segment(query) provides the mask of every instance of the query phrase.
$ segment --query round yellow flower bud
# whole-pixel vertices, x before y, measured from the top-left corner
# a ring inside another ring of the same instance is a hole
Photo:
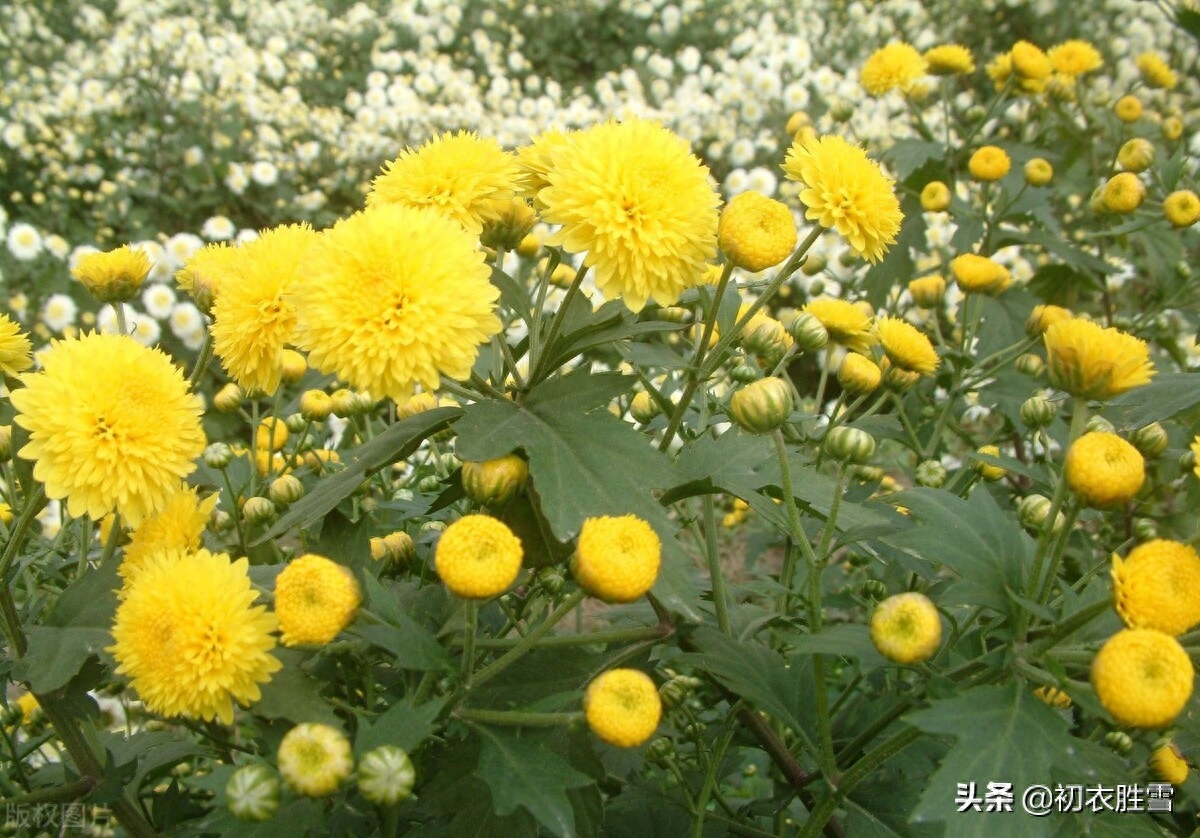
[[[1120,120],[1126,123],[1132,123],[1137,121],[1141,116],[1143,111],[1143,107],[1140,101],[1136,96],[1130,95],[1126,95],[1117,100],[1114,106],[1114,113]]]
[[[795,248],[798,240],[796,225],[790,209],[784,204],[755,191],[747,191],[737,195],[726,205],[720,216],[718,230],[718,245],[730,263],[751,272],[762,271],[785,260]]]
[[[941,275],[933,274],[911,280],[908,284],[908,290],[913,300],[914,304],[921,308],[930,309],[938,307],[944,298],[946,286],[945,280]]]
[[[279,451],[285,446],[289,437],[289,433],[285,421],[278,417],[266,417],[260,423],[255,438],[255,449],[261,451]]]
[[[1157,728],[1171,724],[1186,705],[1193,691],[1194,669],[1189,656],[1176,639],[1167,634],[1151,629],[1124,629],[1110,638],[1095,657],[1091,669],[1091,680],[1101,703],[1119,724],[1142,728]]]
[[[1102,200],[1105,208],[1111,212],[1124,214],[1132,212],[1140,206],[1146,196],[1146,186],[1138,176],[1132,172],[1121,172],[1110,178],[1103,187]]]
[[[530,259],[536,257],[541,249],[542,243],[540,237],[532,233],[527,233],[521,240],[516,249],[517,254],[523,258]]]
[[[1179,787],[1185,782],[1189,773],[1189,765],[1177,747],[1173,744],[1163,744],[1155,749],[1149,758],[1148,763],[1151,772],[1156,779]]]
[[[1007,475],[1007,471],[1005,468],[985,462],[981,460],[977,460],[974,464],[976,470],[986,481],[996,481],[1001,479]],[[994,445],[986,445],[978,448],[977,453],[987,456],[999,458],[1000,454],[999,448]]]
[[[468,497],[480,506],[504,506],[524,488],[529,474],[527,463],[514,453],[504,457],[484,462],[463,462],[461,477],[463,487]]]
[[[300,404],[300,414],[304,419],[315,423],[325,421],[333,411],[333,401],[331,395],[321,390],[311,389],[306,391],[301,395]]]
[[[851,395],[857,396],[869,393],[878,388],[882,381],[882,372],[880,368],[875,362],[863,355],[851,352],[846,355],[837,372],[837,378],[842,387]]]
[[[225,413],[232,413],[238,410],[244,398],[244,394],[241,388],[235,383],[229,382],[222,387],[213,397],[213,405],[219,411]]]
[[[585,519],[579,535],[576,550],[571,563],[572,572],[583,589],[592,596],[610,603],[623,603],[635,601],[651,589],[657,577],[661,561],[661,541],[647,522],[633,515],[618,517],[605,516]]]
[[[513,584],[519,573],[523,557],[522,543],[503,522],[487,516],[475,514],[465,516],[446,527],[437,544],[435,552],[435,570],[451,592],[458,596],[470,599],[488,599],[503,592]]]
[[[144,251],[125,245],[111,251],[90,253],[81,257],[71,272],[99,302],[116,304],[132,299],[140,289],[152,267],[151,261]]]
[[[943,181],[932,181],[923,188],[920,197],[922,209],[928,212],[938,212],[946,210],[950,206],[952,197],[949,187]]]
[[[292,561],[277,577],[275,588],[275,608],[279,623],[282,643],[287,646],[328,644],[354,619],[361,601],[361,592],[357,581],[349,568],[316,554],[307,554]]]
[[[1135,547],[1123,561],[1117,554],[1112,557],[1113,600],[1115,609],[1128,627],[1154,629],[1176,637],[1200,623],[1200,556],[1188,545],[1164,539],[1155,539]]]
[[[1053,178],[1054,172],[1051,162],[1039,157],[1030,159],[1024,166],[1024,176],[1027,183],[1032,186],[1039,187],[1049,184]]]
[[[1143,172],[1151,166],[1155,157],[1155,148],[1148,140],[1138,137],[1129,140],[1122,145],[1118,152],[1117,160],[1126,171],[1136,173]]]
[[[913,325],[902,319],[884,316],[876,320],[876,330],[880,344],[887,358],[892,364],[901,369],[925,375],[932,375],[941,363],[937,353],[928,337]]]
[[[290,787],[299,794],[310,797],[322,797],[333,793],[349,775],[353,766],[353,759],[350,743],[340,731],[330,725],[315,723],[302,723],[288,731],[281,740],[277,755],[277,763],[281,774]]]
[[[654,419],[660,412],[658,404],[648,392],[644,391],[636,392],[630,402],[629,411],[634,420],[644,424]]]
[[[1170,116],[1163,120],[1161,126],[1161,131],[1163,138],[1170,142],[1178,141],[1182,137],[1184,125],[1181,119],[1176,116]]]
[[[584,697],[585,717],[590,730],[604,742],[617,747],[636,747],[649,739],[657,728],[662,712],[662,702],[653,680],[642,671],[631,669],[613,669],[601,674],[589,684]]]
[[[1115,434],[1104,432],[1090,432],[1076,439],[1067,452],[1064,468],[1064,473],[1068,486],[1085,505],[1102,508],[1129,502],[1141,488],[1145,478],[1144,459],[1134,446]]]
[[[403,404],[397,406],[397,419],[405,419],[431,409],[438,407],[438,400],[432,393],[420,393],[412,396]]]
[[[785,126],[785,130],[788,135],[793,137],[803,128],[811,125],[811,118],[805,111],[797,111],[790,116]]]
[[[287,474],[279,477],[272,481],[268,488],[268,496],[272,502],[278,506],[287,506],[303,497],[305,493],[305,489],[301,480],[293,475]]]
[[[988,182],[999,180],[1007,174],[1011,167],[1011,158],[1004,150],[996,146],[987,145],[980,148],[973,153],[968,162],[968,168],[972,176],[978,180]]]
[[[396,531],[384,536],[371,538],[369,542],[370,555],[374,561],[386,561],[389,566],[400,566],[414,559],[416,551],[415,544],[411,536],[406,531]]]
[[[282,353],[281,374],[281,381],[285,384],[292,384],[302,380],[307,370],[307,360],[301,353],[291,349],[284,349]]]
[[[1007,289],[1011,283],[1011,274],[1007,268],[990,258],[967,252],[956,257],[951,262],[951,270],[961,289],[967,293],[978,293],[995,296]]]
[[[924,595],[915,591],[892,596],[879,603],[870,621],[870,631],[872,642],[881,655],[892,661],[903,664],[912,664],[926,660],[934,654],[940,644],[942,632],[940,618],[935,605]]]
[[[1039,304],[1034,307],[1025,324],[1025,332],[1032,337],[1042,335],[1048,328],[1059,321],[1072,319],[1073,315],[1069,310],[1052,304]]]
[[[729,417],[743,429],[753,434],[764,434],[773,431],[784,423],[792,411],[793,403],[791,387],[786,381],[776,377],[767,377],[751,383],[735,392],[729,402]]]
[[[1200,198],[1191,190],[1178,190],[1169,194],[1163,201],[1163,214],[1174,227],[1181,228],[1194,225],[1200,218]]]

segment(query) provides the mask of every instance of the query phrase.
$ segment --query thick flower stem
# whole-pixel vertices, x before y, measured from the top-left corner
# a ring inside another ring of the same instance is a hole
[[[587,265],[580,265],[553,319],[539,355],[534,361],[530,378],[531,385],[540,381],[552,371],[546,368],[547,360],[554,353],[554,344],[560,332],[567,313],[574,299],[578,295],[583,280],[588,270]]]
[[[197,385],[206,372],[214,354],[211,330],[206,328],[204,338],[194,366],[189,376],[188,389],[194,391]]]
[[[535,629],[521,639],[519,643],[498,659],[477,673],[471,686],[477,687],[499,674],[520,658],[532,651],[544,635],[548,633],[552,628],[579,605],[587,595],[582,589],[578,589],[565,598],[561,604]]]
[[[467,600],[466,605],[466,623],[461,666],[462,672],[462,680],[465,686],[470,687],[474,668],[478,615],[478,603],[474,600]]]
[[[671,626],[661,623],[655,626],[640,628],[616,629],[578,634],[557,635],[543,638],[538,645],[545,648],[552,648],[599,645],[607,645],[667,638],[672,632]],[[525,640],[525,636],[497,638],[479,638],[476,643],[478,649],[498,649],[515,647]]]
[[[569,726],[583,721],[585,715],[581,712],[542,712],[508,711],[462,708],[455,710],[453,716],[465,721],[486,724],[523,727],[548,727]]]
[[[727,635],[731,635],[731,629],[728,611],[727,594],[724,577],[719,558],[715,520],[714,502],[711,494],[705,494],[703,500],[703,506],[706,554],[710,576],[713,601],[719,629]]]
[[[0,617],[3,621],[4,632],[13,658],[23,656],[27,647],[27,643],[11,591],[7,583],[8,572],[20,549],[31,525],[41,507],[44,497],[44,487],[39,483],[35,483],[19,516],[14,523],[3,553],[0,557]]]
[[[130,334],[124,309],[125,305],[122,301],[117,301],[112,303],[116,318],[119,335],[125,336]]]

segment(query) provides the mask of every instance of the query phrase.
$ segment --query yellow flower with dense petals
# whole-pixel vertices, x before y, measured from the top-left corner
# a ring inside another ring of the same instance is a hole
[[[880,654],[892,661],[903,664],[912,664],[926,660],[933,655],[941,641],[941,620],[936,608],[930,599],[919,592],[909,592],[891,596],[879,603],[870,621],[871,640]]]
[[[178,286],[192,297],[197,307],[206,313],[210,313],[217,294],[222,284],[233,276],[240,253],[240,249],[223,242],[217,242],[208,244],[196,251],[174,275]]]
[[[135,296],[152,268],[151,260],[143,250],[124,245],[110,251],[89,253],[81,257],[71,272],[73,277],[84,285],[92,296],[100,302],[110,303],[128,300]]]
[[[490,282],[491,272],[473,238],[460,224],[432,211],[391,204],[368,207],[326,230],[307,255],[302,278],[295,284],[291,298],[298,311],[296,344],[309,352],[309,363],[323,372],[333,372],[348,385],[402,403],[413,395],[415,383],[432,392],[440,386],[442,376],[461,380],[469,377],[481,344],[500,331],[502,323],[494,313],[500,290]]]
[[[972,176],[978,180],[988,182],[999,180],[1007,174],[1011,167],[1011,159],[1005,151],[997,146],[987,145],[978,149],[973,153],[968,162],[968,168]]]
[[[348,568],[322,556],[308,553],[290,562],[275,580],[275,612],[278,618],[282,642],[284,646],[321,645],[329,643],[353,620],[361,603],[361,590],[353,574]]]
[[[657,577],[661,561],[661,541],[647,522],[633,515],[617,517],[605,516],[585,519],[580,532],[575,554],[571,564],[573,573],[582,588],[591,595],[607,602],[618,603],[632,602],[650,590]]]
[[[604,742],[617,747],[636,747],[650,738],[658,726],[662,711],[662,701],[652,679],[640,670],[619,668],[604,672],[589,684],[584,697],[585,717],[590,730]]]
[[[974,72],[975,64],[973,56],[970,50],[960,44],[949,44],[936,46],[926,51],[923,56],[929,73],[937,76],[967,74]]]
[[[293,341],[297,318],[296,305],[287,297],[303,268],[306,276],[309,270],[305,253],[318,237],[308,224],[282,225],[265,232],[256,239],[238,247],[229,277],[221,282],[213,306],[214,321],[211,327],[214,351],[228,372],[247,393],[274,394],[280,383],[285,359],[284,350]]]
[[[806,218],[828,228],[837,230],[856,253],[872,262],[877,262],[895,241],[903,218],[892,180],[886,177],[875,162],[868,158],[864,150],[837,135],[802,136],[794,141],[787,154],[783,167],[786,176],[804,185],[799,200],[807,207]]]
[[[718,246],[732,265],[754,273],[774,266],[787,259],[796,246],[798,236],[791,210],[783,203],[772,199],[757,191],[747,191],[737,195],[727,204],[720,216],[718,231]]]
[[[901,42],[894,42],[876,51],[868,58],[861,71],[860,78],[864,89],[872,96],[879,96],[892,90],[909,91],[915,82],[926,73],[926,62],[919,52],[909,44]]]
[[[76,517],[88,514],[96,521],[115,510],[132,527],[163,508],[184,477],[191,473],[206,443],[200,421],[202,401],[189,391],[182,373],[162,351],[145,347],[126,336],[90,333],[79,338],[57,341],[41,356],[42,370],[22,375],[24,386],[9,396],[17,411],[15,422],[30,431],[30,441],[17,453],[34,461],[34,477],[45,485],[49,498],[66,499],[69,513]]]
[[[1050,75],[1053,69],[1049,58],[1040,48],[1028,41],[1022,40],[1015,43],[1009,54],[1011,59],[1013,71],[1024,81],[1035,82],[1044,82]]]
[[[277,763],[281,776],[295,792],[308,797],[322,797],[332,794],[349,776],[353,767],[353,757],[350,742],[339,730],[327,724],[315,723],[302,723],[288,731],[281,740],[277,752]]]
[[[1172,192],[1164,198],[1162,207],[1164,216],[1173,226],[1179,228],[1192,226],[1200,220],[1200,198],[1194,191],[1185,189]]]
[[[479,513],[464,516],[451,524],[444,530],[435,547],[435,570],[448,589],[457,596],[469,599],[489,599],[502,593],[511,586],[519,574],[523,557],[523,548],[520,540],[502,521]]]
[[[1155,539],[1136,546],[1124,560],[1115,554],[1112,558],[1113,600],[1116,610],[1128,627],[1155,629],[1177,637],[1200,623],[1200,557],[1190,545],[1163,539]]]
[[[1124,629],[1110,638],[1095,657],[1091,669],[1091,680],[1101,703],[1119,724],[1142,728],[1158,728],[1171,724],[1186,705],[1193,691],[1194,669],[1190,657],[1174,637],[1152,629]]]
[[[1146,184],[1136,173],[1129,171],[1114,174],[1105,184],[1101,194],[1104,207],[1113,213],[1126,214],[1132,212],[1138,208],[1144,200],[1147,192]]]
[[[1082,435],[1072,443],[1065,458],[1064,473],[1068,486],[1084,504],[1098,509],[1129,502],[1142,487],[1145,477],[1145,467],[1143,455],[1131,444],[1114,433],[1095,431]]]
[[[967,253],[958,256],[951,260],[951,268],[953,275],[959,286],[965,293],[977,293],[993,296],[1000,294],[1010,286],[1012,280],[1010,271],[1004,266],[992,259],[977,254]]]
[[[537,198],[540,190],[550,184],[548,176],[553,167],[554,155],[570,143],[570,133],[556,129],[550,129],[533,136],[529,144],[521,147],[517,151],[517,162],[525,177],[523,194],[528,197],[534,199],[536,206],[542,206]]]
[[[1153,751],[1148,761],[1149,768],[1156,779],[1178,786],[1183,784],[1186,780],[1189,772],[1189,765],[1173,742],[1159,746]]]
[[[276,619],[263,605],[254,605],[257,594],[250,584],[247,559],[231,562],[228,556],[205,551],[170,550],[156,554],[146,562],[117,609],[112,630],[114,645],[108,648],[118,663],[117,673],[129,675],[132,686],[152,713],[232,724],[234,701],[247,706],[260,698],[260,685],[282,666],[270,653],[275,646]]]
[[[382,173],[373,180],[367,199],[367,206],[397,204],[413,208],[429,209],[456,221],[472,234],[478,237],[486,223],[498,221],[502,212],[523,187],[523,175],[516,156],[504,150],[495,139],[464,130],[433,137],[418,149],[408,148],[396,159],[386,164]]]
[[[875,326],[881,347],[892,364],[903,369],[927,375],[934,373],[938,368],[940,360],[928,336],[907,321],[892,317],[883,317],[876,320]]]
[[[197,550],[201,545],[201,538],[207,522],[219,499],[219,494],[214,494],[200,502],[196,489],[182,487],[172,493],[161,511],[141,523],[131,535],[129,544],[125,547],[123,559],[118,571],[127,585],[133,582],[153,554],[167,550]]]
[[[20,326],[6,315],[0,313],[0,373],[11,376],[15,376],[27,370],[32,364],[32,346],[28,337],[21,331]]]
[[[1025,330],[1027,334],[1034,337],[1043,335],[1047,329],[1055,323],[1073,318],[1073,314],[1068,309],[1052,304],[1039,304],[1034,307],[1025,323]]]
[[[836,298],[819,298],[809,302],[802,310],[816,318],[828,332],[829,339],[855,352],[866,354],[877,341],[873,326],[873,316],[868,309],[860,305]]]
[[[1087,41],[1076,39],[1071,39],[1050,48],[1047,53],[1053,71],[1073,78],[1098,69],[1103,65],[1103,60],[1101,55],[1094,45]]]
[[[620,123],[611,121],[569,135],[566,144],[553,155],[553,165],[547,175],[549,184],[538,193],[546,223],[563,225],[545,241],[573,253],[586,253],[583,264],[595,269],[595,284],[607,300],[619,297],[631,311],[639,312],[649,299],[665,307],[675,304],[684,290],[707,283],[707,263],[716,256],[719,196],[711,184],[708,169],[693,155],[687,142],[656,122],[639,118]]]
[[[1135,387],[1147,384],[1156,372],[1150,360],[1148,347],[1142,340],[1112,327],[1103,327],[1093,322],[1079,318],[1071,318],[1054,323],[1046,329],[1044,336],[1050,384],[1075,396],[1088,399],[1106,400]]]
[[[1145,84],[1149,87],[1159,89],[1173,89],[1177,83],[1177,77],[1175,73],[1159,54],[1152,52],[1146,52],[1139,55],[1136,60],[1136,65]]]

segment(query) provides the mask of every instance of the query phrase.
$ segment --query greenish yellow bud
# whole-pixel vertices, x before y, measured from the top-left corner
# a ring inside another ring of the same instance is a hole
[[[332,414],[340,418],[348,418],[354,414],[356,409],[355,400],[355,394],[347,388],[340,388],[333,393],[331,397],[332,401]]]
[[[301,480],[293,475],[287,474],[279,477],[272,481],[268,489],[268,498],[278,506],[286,506],[295,502],[305,495],[305,489]]]
[[[1116,434],[1116,429],[1111,422],[1100,415],[1096,414],[1089,417],[1086,427],[1085,432],[1098,432],[1112,434]]]
[[[231,813],[240,820],[255,822],[267,821],[275,815],[280,806],[281,784],[279,777],[271,768],[260,763],[252,763],[238,768],[230,777],[225,788],[226,801]]]
[[[1024,176],[1028,184],[1032,186],[1039,187],[1049,184],[1053,178],[1054,173],[1053,168],[1049,161],[1042,158],[1038,157],[1030,160],[1024,165]]]
[[[764,318],[760,324],[752,333],[742,336],[741,343],[744,349],[749,353],[756,356],[769,357],[781,355],[788,347],[788,337],[787,332],[782,323],[772,318]]]
[[[659,696],[664,707],[668,709],[673,709],[683,704],[687,697],[688,691],[680,684],[674,680],[669,680],[662,685],[659,689]]]
[[[950,206],[952,197],[951,192],[947,184],[941,181],[931,181],[922,190],[920,197],[922,209],[928,212],[938,212],[946,210]]]
[[[777,377],[767,377],[751,383],[734,393],[730,400],[729,413],[734,422],[749,433],[764,434],[773,431],[781,426],[792,412],[793,404],[792,391],[789,383]]]
[[[842,123],[846,122],[854,115],[855,108],[853,104],[845,100],[837,100],[829,110],[830,117],[836,122]]]
[[[1045,372],[1045,364],[1043,360],[1040,356],[1034,354],[1026,353],[1017,358],[1015,364],[1018,371],[1025,375],[1032,377],[1039,377]]]
[[[276,508],[274,504],[268,497],[254,496],[246,499],[242,508],[243,519],[250,524],[263,525],[271,522],[276,516]]]
[[[1117,159],[1121,166],[1127,171],[1135,173],[1143,172],[1153,164],[1155,156],[1154,146],[1146,139],[1138,137],[1129,140],[1122,145],[1118,152]]]
[[[1143,517],[1134,519],[1133,528],[1133,533],[1135,537],[1139,542],[1143,542],[1153,540],[1159,537],[1159,528],[1157,522],[1152,519]]]
[[[390,806],[407,799],[411,794],[415,779],[415,769],[407,753],[395,745],[381,745],[364,754],[357,765],[357,786],[364,798],[377,805]]]
[[[219,442],[208,445],[203,452],[203,458],[206,465],[211,468],[220,470],[226,468],[232,460],[233,452],[229,445]]]
[[[741,363],[734,367],[730,374],[731,379],[736,383],[745,384],[755,381],[762,375],[756,366],[745,363]]]
[[[665,306],[657,310],[657,319],[667,322],[678,323],[686,323],[690,322],[692,315],[688,309],[680,306]]]
[[[369,540],[369,549],[373,560],[386,562],[389,567],[396,567],[406,564],[415,557],[415,544],[406,531],[396,531],[381,537],[374,537]]]
[[[868,579],[863,584],[861,590],[862,595],[866,598],[876,600],[881,600],[887,597],[888,593],[888,589],[886,585],[883,581],[876,579]]]
[[[975,469],[985,480],[992,481],[996,481],[1001,479],[1007,475],[1007,470],[1000,466],[991,464],[977,459],[974,464]],[[1000,454],[998,447],[994,445],[985,445],[978,449],[976,453],[991,457],[998,458]]]
[[[1131,434],[1130,440],[1139,451],[1147,458],[1155,458],[1162,454],[1166,449],[1169,443],[1168,435],[1164,427],[1158,421],[1138,429]]]
[[[1035,532],[1042,532],[1052,507],[1052,501],[1043,495],[1035,494],[1021,499],[1018,505],[1018,518],[1023,526]],[[1065,524],[1065,517],[1059,511],[1052,528],[1052,534],[1058,534]]]
[[[876,444],[874,438],[866,431],[848,426],[838,426],[831,429],[827,434],[824,441],[824,448],[831,457],[842,462],[863,464],[870,460],[875,451]]]
[[[307,360],[300,352],[290,349],[284,349],[282,354],[281,375],[281,381],[286,385],[294,384],[302,379],[307,371]]]
[[[1057,413],[1057,405],[1045,397],[1040,395],[1031,397],[1021,404],[1019,414],[1022,422],[1029,427],[1034,429],[1046,427],[1053,421]]]
[[[853,396],[860,396],[871,392],[878,388],[882,381],[882,372],[875,362],[863,355],[852,352],[847,354],[838,370],[837,377],[843,389]]]
[[[931,459],[920,462],[915,469],[914,479],[918,485],[931,488],[939,488],[944,484],[947,477],[947,470],[940,461]]]
[[[480,240],[483,245],[490,248],[502,248],[509,251],[518,248],[538,220],[531,206],[523,198],[514,198],[506,202],[497,220],[489,222],[483,229]]]
[[[885,387],[893,392],[902,393],[906,392],[919,382],[921,374],[915,371],[907,370],[892,364],[888,358],[884,356],[879,365],[882,375],[882,380]]]
[[[418,491],[423,494],[429,494],[442,491],[443,485],[441,479],[436,475],[429,475],[418,481]]]
[[[828,343],[829,337],[828,332],[820,320],[810,313],[802,312],[793,319],[789,328],[789,332],[799,350],[803,352],[817,351],[824,348]]]
[[[4,425],[0,427],[0,463],[6,462],[10,460],[12,455],[12,425]]]
[[[321,390],[311,389],[302,393],[300,401],[300,414],[303,419],[316,423],[325,421],[333,411],[334,404],[331,395]]]
[[[237,411],[243,402],[244,394],[242,390],[236,383],[230,382],[223,386],[213,397],[213,405],[219,411],[225,413],[232,413]]]
[[[474,502],[482,506],[502,506],[507,503],[523,489],[528,479],[528,465],[521,457],[513,454],[493,460],[480,462],[465,462],[462,466],[461,478],[465,492]]]
[[[1122,731],[1111,731],[1105,735],[1104,740],[1105,744],[1118,754],[1127,755],[1132,749],[1133,745],[1133,741],[1129,734]]]
[[[660,412],[658,403],[648,392],[638,391],[631,400],[629,410],[630,414],[635,421],[644,424],[649,422],[657,416]]]
[[[557,567],[545,567],[538,571],[536,577],[537,581],[546,592],[552,595],[557,595],[562,589],[565,582],[565,576],[561,568]]]
[[[945,278],[937,274],[933,274],[911,280],[907,287],[915,305],[925,309],[932,309],[940,306],[945,294],[946,284]]]
[[[827,266],[827,258],[822,254],[815,254],[809,253],[801,266],[801,272],[807,276],[814,276],[825,270]]]

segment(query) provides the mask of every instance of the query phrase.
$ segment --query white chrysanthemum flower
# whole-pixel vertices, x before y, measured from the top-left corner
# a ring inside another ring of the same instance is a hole
[[[230,219],[223,215],[217,215],[209,218],[204,223],[201,230],[202,235],[211,241],[226,241],[232,238],[236,233],[236,227]]]
[[[171,257],[161,244],[152,240],[143,240],[132,245],[133,248],[142,251],[150,261],[152,266],[147,278],[147,282],[160,283],[172,281],[174,272],[181,265],[174,265]]]
[[[128,317],[127,323],[131,337],[143,345],[149,347],[156,345],[161,335],[161,329],[158,323],[153,317],[141,312],[132,312]]]
[[[75,324],[78,308],[75,302],[68,294],[58,293],[48,297],[43,305],[41,313],[41,322],[54,333],[61,333],[67,328]]]
[[[251,168],[250,176],[252,180],[260,185],[269,187],[275,184],[278,178],[278,171],[274,164],[264,160],[260,160],[255,162]]]
[[[178,266],[185,264],[194,254],[198,250],[204,246],[204,241],[198,236],[192,233],[183,232],[170,237],[165,244],[165,251]]]
[[[206,326],[203,316],[195,305],[189,302],[175,304],[169,315],[168,324],[173,334],[182,340],[187,336],[199,332],[203,334]]]
[[[45,248],[51,255],[60,260],[65,260],[70,250],[70,246],[66,240],[62,236],[55,234],[47,236],[44,240],[44,244]]]
[[[9,228],[7,236],[7,245],[14,258],[20,261],[29,261],[35,259],[41,252],[43,248],[43,238],[36,228],[25,222],[16,222]]]
[[[747,190],[757,191],[769,196],[773,196],[778,186],[778,178],[766,167],[759,166],[750,169],[747,175]]]
[[[257,230],[246,228],[240,230],[235,238],[235,242],[238,244],[245,244],[258,238],[259,234]]]
[[[142,294],[142,303],[149,315],[158,320],[163,320],[170,316],[176,303],[176,294],[167,284],[150,284],[145,287]]]
[[[115,310],[111,304],[101,307],[96,316],[95,326],[98,331],[108,334],[115,334],[119,332],[117,316]]]
[[[244,166],[237,163],[230,163],[224,181],[225,185],[236,195],[241,195],[249,185],[250,181]]]

